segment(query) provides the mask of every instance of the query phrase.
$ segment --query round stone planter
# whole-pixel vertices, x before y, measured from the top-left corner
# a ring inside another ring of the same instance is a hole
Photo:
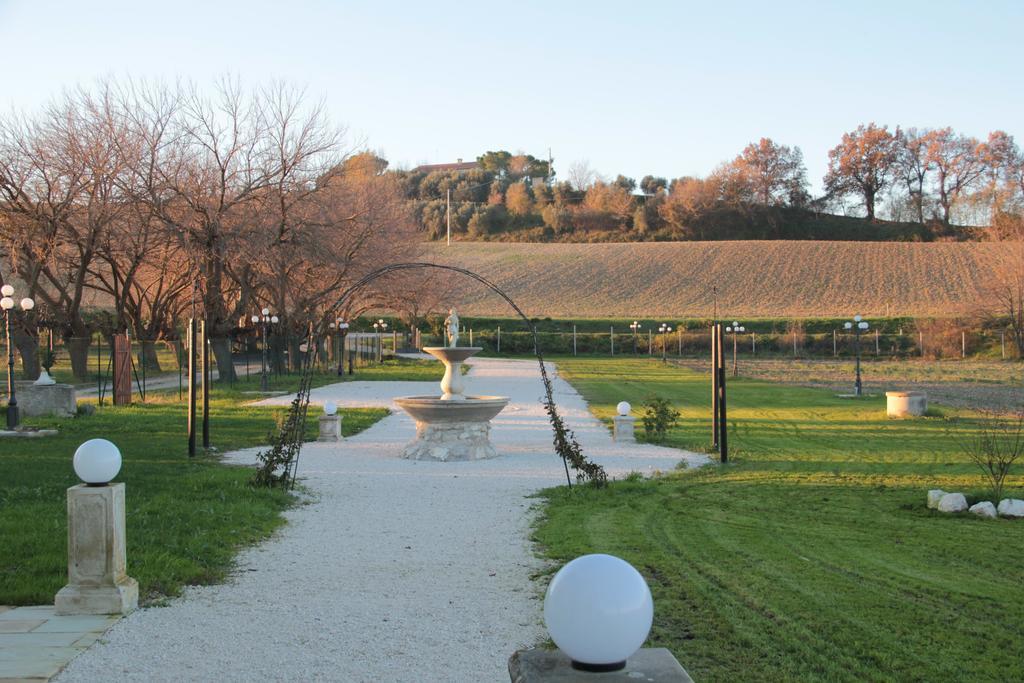
[[[927,410],[927,398],[925,392],[911,391],[892,391],[886,392],[887,404],[887,416],[900,418],[907,417],[919,417],[925,414]]]

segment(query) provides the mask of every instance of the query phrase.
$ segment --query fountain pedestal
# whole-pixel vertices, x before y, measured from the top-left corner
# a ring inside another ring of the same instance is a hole
[[[497,453],[490,441],[490,420],[508,404],[508,398],[493,396],[464,396],[460,364],[482,349],[478,347],[429,347],[422,349],[445,363],[445,375],[441,382],[442,396],[416,396],[396,398],[395,402],[415,419],[417,427],[417,436],[403,451],[403,458],[421,460],[452,461],[474,460],[495,457]]]

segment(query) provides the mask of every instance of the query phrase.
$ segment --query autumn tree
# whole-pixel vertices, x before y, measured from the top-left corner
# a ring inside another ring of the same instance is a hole
[[[529,213],[532,209],[532,202],[530,194],[530,189],[525,182],[515,182],[510,185],[507,190],[505,196],[505,204],[509,212],[515,216],[523,216]]]
[[[898,142],[896,136],[889,132],[887,126],[879,127],[872,123],[867,126],[861,125],[854,131],[845,133],[840,144],[829,151],[829,166],[824,181],[826,191],[833,196],[856,194],[862,198],[869,220],[875,221],[876,197],[893,181],[898,153]]]
[[[658,177],[650,175],[646,175],[641,180],[639,186],[642,192],[649,195],[656,195],[667,190],[668,183],[664,177]]]
[[[759,142],[748,145],[730,164],[741,200],[767,206],[802,205],[806,196],[807,177],[800,148],[780,145],[768,138],[761,138]]]

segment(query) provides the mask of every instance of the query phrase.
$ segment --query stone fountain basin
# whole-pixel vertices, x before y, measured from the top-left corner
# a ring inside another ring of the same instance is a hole
[[[505,408],[509,401],[508,397],[490,396],[468,396],[462,401],[445,400],[436,396],[411,396],[396,398],[394,402],[413,417],[417,422],[430,423],[453,422],[488,422]]]

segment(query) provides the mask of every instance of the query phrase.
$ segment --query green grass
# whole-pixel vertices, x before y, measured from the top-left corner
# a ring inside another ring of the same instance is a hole
[[[1024,674],[1024,527],[1018,522],[939,514],[925,508],[926,489],[962,490],[973,500],[987,493],[976,470],[960,453],[957,440],[970,437],[972,420],[889,420],[884,417],[884,399],[840,400],[827,391],[741,380],[729,383],[729,415],[732,462],[728,466],[676,473],[651,481],[616,482],[609,491],[552,489],[535,539],[558,563],[587,552],[607,552],[625,557],[647,577],[655,599],[655,620],[650,645],[669,647],[697,680],[1019,680]],[[654,393],[671,399],[684,414],[681,425],[669,433],[668,444],[702,451],[709,444],[709,386],[706,376],[651,361],[565,360],[558,367],[589,401],[598,416],[609,419],[618,400],[629,400],[637,411],[646,395]],[[1021,498],[1024,479],[1019,472],[1011,478],[1007,495]]]
[[[277,490],[253,489],[248,483],[253,468],[224,465],[210,454],[188,459],[185,432],[185,405],[175,391],[150,394],[146,402],[123,407],[104,406],[91,415],[68,420],[42,419],[25,420],[26,425],[58,427],[59,435],[36,440],[0,439],[0,570],[0,604],[48,604],[67,578],[65,489],[78,483],[70,464],[78,444],[95,436],[109,439],[119,446],[125,461],[117,481],[126,483],[128,573],[138,580],[144,601],[178,593],[183,585],[216,582],[226,575],[239,548],[263,539],[284,522],[280,513],[294,501],[290,494]],[[211,442],[220,452],[263,444],[284,409],[245,406],[235,390],[215,387],[211,402]],[[344,435],[358,433],[388,413],[385,409],[342,410]],[[295,388],[297,378],[278,380],[280,388]],[[307,436],[316,436],[315,419],[307,423]]]

